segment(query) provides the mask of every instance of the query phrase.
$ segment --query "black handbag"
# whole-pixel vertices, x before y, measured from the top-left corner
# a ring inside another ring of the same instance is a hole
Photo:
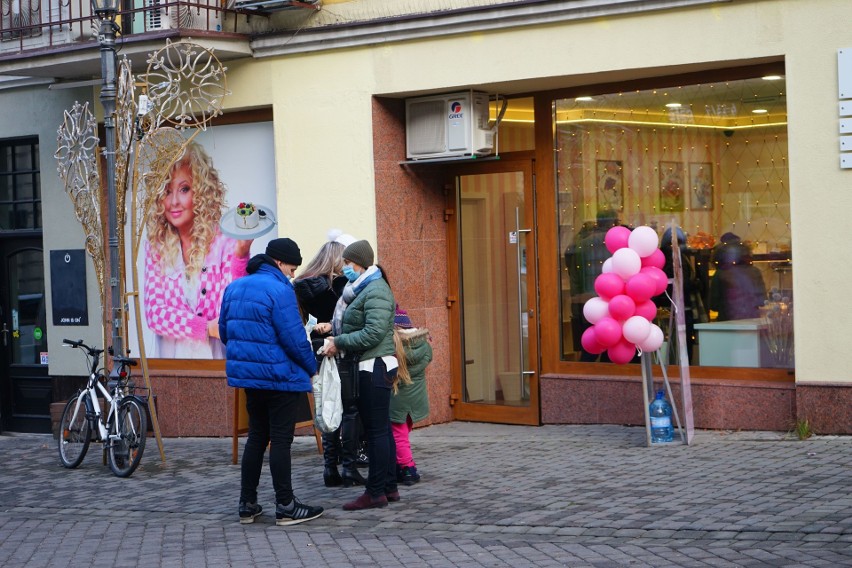
[[[359,398],[359,371],[358,367],[360,358],[357,354],[349,354],[337,360],[338,372],[340,378],[341,392],[341,396],[342,400],[353,400]]]

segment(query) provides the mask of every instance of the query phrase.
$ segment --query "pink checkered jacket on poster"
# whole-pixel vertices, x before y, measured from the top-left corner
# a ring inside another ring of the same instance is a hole
[[[161,257],[146,247],[145,262],[145,313],[148,326],[155,334],[179,339],[188,338],[203,340],[208,338],[207,327],[208,322],[218,318],[224,290],[230,282],[245,275],[249,258],[238,258],[233,255],[236,240],[217,233],[207,255],[201,272],[197,295],[193,305],[188,305],[185,300],[182,282],[184,275],[183,267],[166,270],[165,275],[160,269]]]

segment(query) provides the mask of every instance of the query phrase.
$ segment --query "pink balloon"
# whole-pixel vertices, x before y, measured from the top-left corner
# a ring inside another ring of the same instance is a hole
[[[640,272],[632,277],[627,281],[625,289],[628,296],[633,299],[635,303],[639,304],[649,300],[655,295],[656,283],[655,279],[651,276]]]
[[[654,352],[660,348],[664,340],[664,334],[660,327],[655,324],[651,324],[651,329],[647,338],[637,345],[643,352]]]
[[[636,353],[636,346],[632,343],[623,338],[612,346],[607,349],[607,354],[612,362],[618,364],[627,364],[632,360]]]
[[[595,337],[600,344],[607,348],[615,344],[622,339],[622,328],[620,323],[611,317],[604,317],[593,326],[595,330]]]
[[[615,296],[623,293],[624,289],[624,282],[619,276],[614,273],[607,273],[605,274],[600,274],[595,280],[594,286],[595,290],[600,297],[608,301]]]
[[[603,352],[606,348],[597,341],[595,329],[594,327],[590,327],[581,335],[581,345],[586,352],[597,355]]]
[[[651,325],[647,319],[641,316],[633,316],[624,322],[622,330],[624,338],[634,344],[638,344],[646,339],[650,332],[650,325]]]
[[[639,272],[641,268],[641,259],[635,251],[629,248],[623,248],[618,250],[613,254],[612,261],[612,266],[613,272],[625,280]]]
[[[627,295],[623,294],[619,294],[611,299],[608,306],[609,315],[615,319],[621,321],[626,320],[635,314],[636,305],[633,299]]]
[[[643,317],[648,320],[652,321],[656,318],[657,310],[657,306],[652,300],[648,300],[648,301],[637,304],[634,315]]]
[[[668,277],[664,271],[659,268],[649,266],[641,269],[640,273],[650,276],[654,279],[655,285],[654,296],[661,294],[665,291],[668,285]]]
[[[615,226],[608,230],[605,236],[605,244],[610,253],[615,253],[616,251],[627,247],[631,231],[627,228],[622,226]]]
[[[649,256],[657,249],[659,242],[659,238],[655,230],[648,226],[638,226],[631,233],[628,242],[628,246],[638,254],[642,258]]]
[[[600,319],[609,315],[608,302],[599,297],[592,297],[584,305],[583,310],[583,314],[585,318],[589,323],[593,324],[597,323]]]
[[[650,256],[644,257],[641,259],[642,267],[651,266],[663,269],[665,265],[665,255],[660,249],[656,249]]]

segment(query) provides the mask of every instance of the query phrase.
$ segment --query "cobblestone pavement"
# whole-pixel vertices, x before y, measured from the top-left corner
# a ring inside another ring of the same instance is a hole
[[[166,463],[160,461],[155,440],[151,438],[141,466],[129,480],[113,477],[95,445],[77,470],[65,470],[58,462],[56,444],[50,435],[0,435],[0,565],[5,568],[71,566],[213,567],[286,566],[524,567],[528,566],[615,567],[852,566],[852,437],[819,437],[803,442],[778,433],[697,432],[693,446],[645,447],[643,428],[611,426],[561,426],[527,427],[456,422],[414,430],[411,443],[424,481],[402,491],[403,500],[386,508],[345,513],[340,506],[360,493],[361,488],[324,488],[321,462],[313,437],[298,437],[293,448],[294,489],[302,501],[327,508],[321,519],[291,527],[275,527],[272,485],[265,466],[260,488],[264,513],[254,525],[240,525],[236,519],[240,469],[231,463],[231,439],[164,439]]]

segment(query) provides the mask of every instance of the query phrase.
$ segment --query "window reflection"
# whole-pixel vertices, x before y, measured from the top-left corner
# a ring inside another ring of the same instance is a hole
[[[689,332],[688,349],[691,365],[774,367],[792,367],[792,272],[785,88],[784,78],[772,81],[759,78],[629,92],[604,93],[581,98],[559,99],[553,104],[557,171],[557,208],[561,268],[562,358],[577,361],[594,359],[579,345],[582,332],[587,326],[581,308],[594,293],[593,283],[609,253],[599,242],[613,222],[631,227],[647,225],[656,229],[664,246],[664,231],[673,222],[682,230],[682,252],[686,266],[685,299]],[[667,331],[670,301],[658,297],[658,325]],[[729,354],[742,346],[744,334],[757,341],[747,353]]]

